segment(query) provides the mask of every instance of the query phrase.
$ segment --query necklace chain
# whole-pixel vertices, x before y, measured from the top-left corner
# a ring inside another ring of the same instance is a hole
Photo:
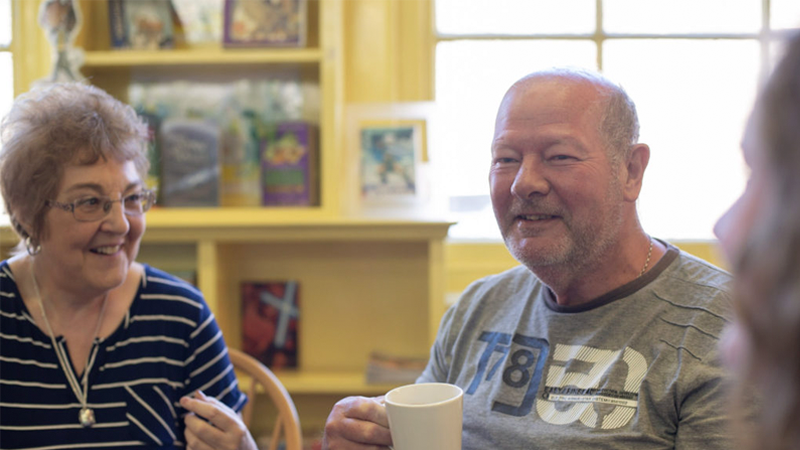
[[[97,353],[97,348],[94,344],[98,338],[107,303],[108,293],[104,296],[96,327],[93,336],[93,345],[86,362],[81,379],[82,383],[79,384],[72,370],[68,370],[68,360],[61,346],[58,345],[53,331],[48,319],[33,267],[33,261],[31,258],[30,268],[34,290],[38,301],[42,316],[43,322],[47,329],[55,352],[74,394],[81,404],[81,408],[79,416],[79,422],[85,427],[91,427],[95,422],[94,411],[88,407],[88,380],[90,371]]]
[[[644,265],[641,271],[639,276],[641,277],[646,271],[649,265],[649,264],[651,257],[653,246],[653,239],[649,237],[649,247],[647,257]]]

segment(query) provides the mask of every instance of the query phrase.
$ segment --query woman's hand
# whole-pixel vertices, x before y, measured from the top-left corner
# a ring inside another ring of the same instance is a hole
[[[180,405],[190,413],[185,418],[185,437],[187,450],[257,450],[254,440],[238,414],[217,399],[207,396],[198,390],[192,398],[188,396],[181,398]]]

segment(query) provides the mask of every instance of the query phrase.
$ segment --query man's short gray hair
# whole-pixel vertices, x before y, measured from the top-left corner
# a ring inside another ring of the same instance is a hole
[[[598,72],[578,67],[555,67],[533,73],[523,78],[520,82],[535,77],[549,76],[584,81],[597,86],[605,102],[597,106],[602,107],[598,130],[610,157],[614,165],[628,158],[633,145],[637,143],[639,138],[639,122],[635,104],[624,89]]]

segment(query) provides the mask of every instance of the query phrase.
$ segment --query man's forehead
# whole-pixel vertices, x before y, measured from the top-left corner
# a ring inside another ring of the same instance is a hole
[[[542,125],[570,122],[570,123],[583,122],[587,120],[600,120],[600,113],[601,97],[597,91],[592,89],[574,89],[568,85],[556,85],[550,86],[541,84],[509,96],[498,111],[496,126],[513,121],[516,125],[526,122]]]

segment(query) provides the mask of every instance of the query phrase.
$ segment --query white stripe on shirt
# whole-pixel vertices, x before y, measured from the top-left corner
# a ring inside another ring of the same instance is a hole
[[[88,443],[67,444],[39,447],[30,447],[21,450],[57,450],[64,449],[85,448],[106,447],[110,447],[133,446],[133,445],[140,446],[145,445],[145,443],[140,441],[124,441],[120,442]]]
[[[177,416],[172,404],[171,403],[168,398],[158,386],[153,386],[153,388],[159,395],[167,405],[171,412],[172,417],[177,420]]]
[[[205,364],[194,371],[190,373],[190,377],[193,378],[198,374],[203,372],[210,367],[217,363],[221,358],[225,356],[225,352],[220,352],[219,354],[210,360]],[[213,339],[215,340],[222,336],[220,332],[217,338]]]
[[[203,329],[213,321],[215,320],[214,317],[213,312],[199,327],[190,334],[190,339],[194,339]]]
[[[23,403],[14,403],[0,402],[0,406],[5,407],[10,407],[28,409],[49,409],[53,410],[58,409],[69,409],[80,408],[83,406],[79,403],[57,404],[45,404]],[[109,403],[87,403],[88,406],[94,409],[113,408],[118,408],[127,406],[125,402],[113,402]]]
[[[0,430],[34,431],[39,430],[77,429],[86,428],[78,422],[73,424],[53,425],[47,425],[39,426],[35,425],[27,426],[0,426]],[[122,422],[94,423],[91,428],[104,428],[127,427],[130,422],[124,421]]]
[[[197,294],[201,294],[200,290],[194,286],[188,283],[181,281],[177,282],[163,278],[151,276],[148,276],[147,279],[154,282],[176,286],[182,288],[188,289],[193,291]]]
[[[19,386],[32,387],[39,387],[49,389],[62,389],[66,388],[66,384],[49,384],[34,382],[29,382],[13,380],[8,380],[0,379],[0,384]]]
[[[35,345],[48,349],[52,348],[52,345],[45,342],[38,341],[31,338],[21,338],[15,335],[9,335],[0,333],[0,338],[18,341],[19,342],[24,343],[28,342]]]
[[[134,417],[128,413],[126,413],[126,417],[132,422],[135,424],[158,444],[158,446],[163,446],[163,445],[160,439],[159,439],[146,428]]]
[[[195,350],[195,351],[185,362],[188,366],[196,357],[206,349],[217,341],[223,338],[222,332],[218,330],[218,333],[211,339]]]
[[[119,342],[106,348],[107,351],[113,351],[121,347],[132,344],[155,342],[164,342],[173,343],[188,348],[189,344],[184,340],[162,335],[155,336],[148,336],[132,338]]]
[[[144,363],[149,363],[162,362],[174,366],[183,367],[183,362],[168,358],[164,357],[144,357],[142,358],[130,359],[114,363],[108,363],[102,366],[99,370],[104,370],[113,368],[117,368],[132,365],[136,365]]]
[[[209,387],[213,385],[221,379],[230,372],[233,371],[233,367],[231,364],[227,369],[219,374],[214,378],[204,385],[199,388],[199,390],[204,391],[206,391]]]
[[[198,309],[202,309],[202,305],[185,297],[176,295],[158,294],[142,294],[140,299],[147,300],[157,300],[176,301],[188,304]]]
[[[34,360],[23,360],[18,358],[6,357],[0,356],[0,361],[3,361],[15,363],[23,365],[33,365],[44,368],[53,369],[59,369],[58,365],[50,363],[44,363]]]
[[[113,383],[100,384],[90,387],[93,390],[109,389],[126,386],[131,386],[143,384],[152,384],[163,383],[175,388],[184,388],[184,383],[172,381],[166,378],[146,378],[144,379],[138,379]]]
[[[177,440],[176,436],[160,415],[159,415],[143,400],[133,391],[130,387],[126,386],[126,389],[132,397],[144,407],[167,431],[173,440]]]
[[[131,322],[140,321],[168,321],[179,322],[187,324],[194,328],[197,325],[196,322],[190,320],[182,317],[177,316],[159,315],[137,315],[132,318]]]

